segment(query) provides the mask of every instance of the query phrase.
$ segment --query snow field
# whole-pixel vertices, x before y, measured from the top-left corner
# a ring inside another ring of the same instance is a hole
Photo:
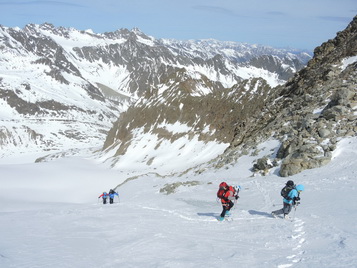
[[[355,223],[356,207],[354,200],[356,168],[357,138],[350,138],[340,142],[331,163],[322,168],[305,171],[289,178],[276,177],[276,171],[265,177],[250,177],[248,169],[249,157],[242,158],[237,165],[227,169],[216,171],[212,170],[198,175],[188,173],[180,177],[159,177],[154,174],[138,176],[117,187],[120,197],[120,203],[103,205],[97,197],[103,192],[115,187],[130,178],[130,174],[106,168],[87,157],[70,157],[46,163],[28,164],[0,164],[0,236],[0,267],[190,267],[220,267],[224,266],[239,267],[356,267],[357,232]],[[295,212],[293,221],[272,218],[270,212],[283,206],[279,191],[288,178],[296,183],[305,185],[305,190],[301,195],[301,203]],[[232,221],[217,222],[216,218],[221,211],[221,205],[216,200],[217,185],[223,180],[242,187],[238,201],[232,213]],[[178,181],[183,183],[189,181],[200,181],[198,186],[179,186],[174,193],[167,195],[159,192],[164,186]]]

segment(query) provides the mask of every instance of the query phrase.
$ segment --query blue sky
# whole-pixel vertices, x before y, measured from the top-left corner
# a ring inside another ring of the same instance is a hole
[[[71,0],[44,0],[40,1],[32,0],[0,0],[0,24],[9,27],[17,26],[22,28],[29,23],[41,24],[47,22],[56,26],[73,27],[79,30],[91,29],[97,33],[108,32],[123,28],[131,29],[137,27],[146,34],[158,38],[172,38],[180,40],[211,38],[224,41],[233,41],[254,44],[261,44],[276,47],[288,47],[313,50],[317,46],[326,41],[335,37],[336,33],[344,29],[357,13],[357,0],[204,0]]]

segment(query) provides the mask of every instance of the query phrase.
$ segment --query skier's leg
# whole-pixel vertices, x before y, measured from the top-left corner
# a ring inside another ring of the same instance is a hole
[[[232,208],[234,205],[235,204],[231,201],[229,201],[229,203],[227,205],[226,211],[225,215],[229,216],[232,214],[230,212]]]
[[[222,204],[223,209],[221,215],[220,214],[221,218],[224,218],[227,210],[227,204]]]
[[[229,201],[229,209],[227,210],[231,210],[233,208],[234,204],[234,202],[233,201]]]
[[[275,211],[272,211],[272,214],[277,215],[283,214],[283,208]]]
[[[284,204],[284,209],[283,207],[284,213],[285,214],[289,214],[291,210],[292,206],[291,204],[285,203]]]
[[[284,208],[285,204],[283,201],[283,208],[279,209],[280,210],[272,211],[273,216],[274,215],[279,215],[284,213]]]
[[[288,217],[287,215],[290,213],[292,206],[291,204],[285,203],[284,204],[283,210],[284,214],[284,218]]]

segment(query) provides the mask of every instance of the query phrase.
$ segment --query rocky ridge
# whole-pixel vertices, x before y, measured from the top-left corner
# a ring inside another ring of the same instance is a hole
[[[272,167],[272,163],[281,161],[280,175],[287,176],[296,174],[306,169],[320,167],[330,161],[337,142],[343,137],[356,135],[357,131],[357,17],[355,17],[345,30],[338,33],[335,38],[324,43],[314,50],[314,57],[308,63],[307,67],[300,71],[284,85],[276,88],[275,93],[271,96],[262,110],[263,114],[252,118],[256,123],[249,129],[250,135],[241,140],[241,132],[236,134],[239,138],[232,142],[230,147],[216,164],[222,165],[235,159],[249,148],[254,148],[260,141],[270,138],[274,138],[282,142],[276,154],[269,155],[259,161],[253,169],[257,171],[265,172]]]
[[[357,21],[356,17],[345,30],[337,34],[336,38],[328,41],[315,49],[313,59],[309,61],[307,67],[298,72],[284,85],[272,87],[260,78],[250,79],[229,88],[221,88],[202,77],[196,80],[187,75],[187,70],[182,69],[175,76],[178,80],[168,78],[162,82],[166,89],[154,88],[149,97],[138,102],[122,114],[109,133],[103,148],[104,152],[114,150],[114,165],[124,155],[133,142],[137,142],[144,133],[150,133],[158,136],[157,149],[161,146],[162,140],[168,140],[172,142],[185,136],[189,140],[196,138],[205,143],[214,142],[227,145],[226,150],[208,164],[198,165],[196,171],[201,172],[208,167],[221,168],[237,162],[242,155],[254,152],[259,144],[270,139],[278,140],[281,145],[275,152],[260,159],[252,167],[252,171],[266,174],[273,165],[281,165],[280,176],[289,176],[310,168],[316,168],[329,162],[339,138],[355,135],[357,131],[356,120],[357,95],[356,80],[356,57],[357,53],[356,28]],[[163,122],[173,125],[178,123],[187,126],[186,130],[178,134],[161,127]],[[209,93],[204,95],[195,94],[202,83]],[[155,162],[154,157],[148,156],[146,164],[150,167]],[[144,130],[137,134],[138,129]],[[272,56],[267,59],[273,60]]]

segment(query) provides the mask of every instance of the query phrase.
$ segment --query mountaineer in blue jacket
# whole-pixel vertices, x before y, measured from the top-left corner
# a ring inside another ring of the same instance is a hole
[[[297,206],[300,202],[300,193],[304,190],[304,186],[300,184],[295,186],[293,182],[294,181],[289,180],[286,184],[286,186],[282,189],[281,194],[284,198],[283,199],[283,208],[279,210],[273,211],[272,214],[274,216],[278,215],[283,214],[285,219],[289,219],[291,218],[287,215],[290,213],[293,206]]]
[[[117,193],[112,189],[110,189],[109,194],[109,198],[110,204],[113,204],[114,203],[114,199],[115,195],[119,197],[118,193]]]

